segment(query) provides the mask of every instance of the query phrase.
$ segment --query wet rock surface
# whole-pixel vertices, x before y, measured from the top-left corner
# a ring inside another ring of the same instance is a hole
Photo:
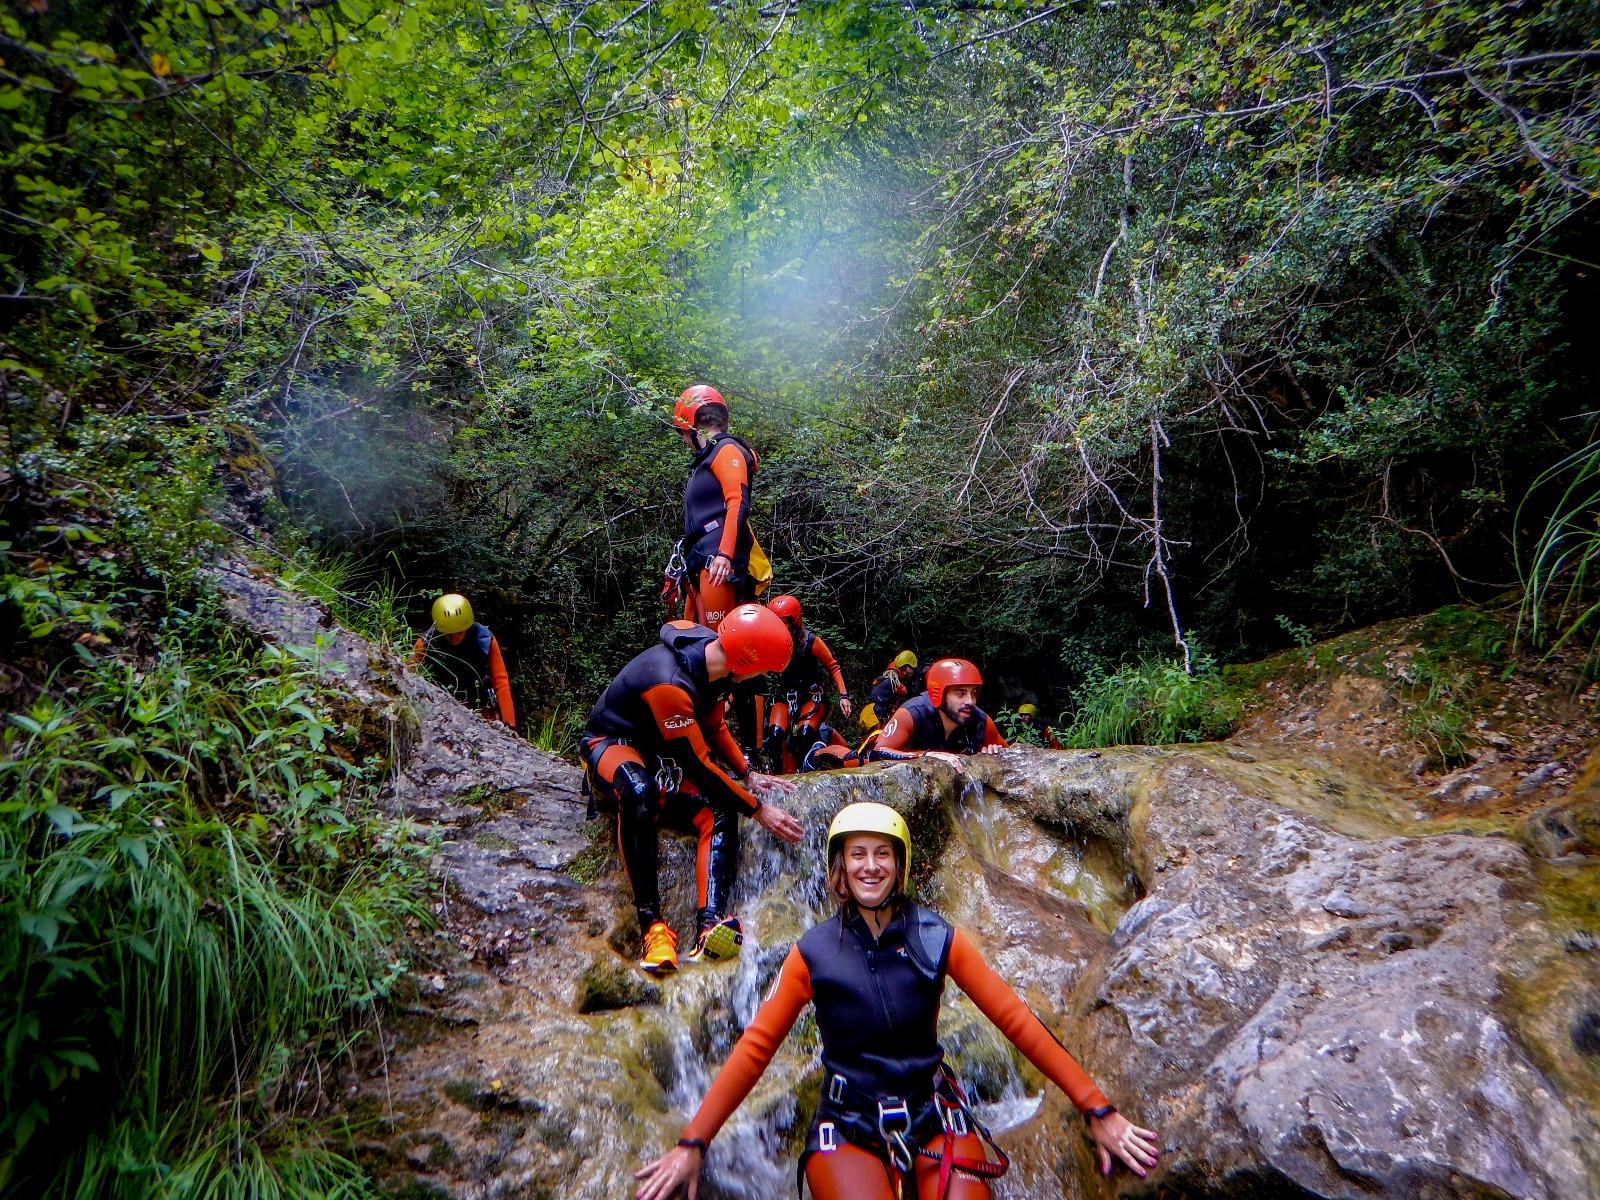
[[[366,1163],[395,1195],[467,1197],[627,1197],[637,1165],[671,1144],[802,929],[827,913],[819,871],[826,824],[841,804],[865,798],[890,803],[913,819],[918,892],[962,926],[1130,1117],[1162,1130],[1169,1159],[1150,1181],[1098,1179],[1077,1116],[952,988],[941,1037],[1015,1162],[995,1196],[1023,1200],[1106,1196],[1575,1197],[1598,1195],[1595,1114],[1600,1102],[1600,884],[1586,850],[1594,825],[1577,787],[1552,804],[1545,777],[1526,792],[1533,815],[1477,836],[1417,812],[1418,793],[1373,770],[1349,770],[1278,744],[1057,753],[1018,750],[968,763],[965,774],[928,762],[806,778],[789,806],[807,823],[806,843],[788,849],[747,822],[739,906],[749,935],[741,959],[650,981],[630,965],[637,934],[603,821],[584,823],[576,769],[487,724],[251,567],[224,563],[217,576],[240,623],[264,639],[323,648],[360,721],[392,750],[392,811],[438,832],[439,928],[418,947],[415,973],[384,1020],[383,1046],[347,1079],[347,1104]],[[803,1018],[744,1107],[714,1144],[700,1194],[710,1200],[791,1195],[794,1156],[820,1086],[814,1025]],[[687,931],[693,902],[692,844],[665,836],[662,881],[671,920]]]

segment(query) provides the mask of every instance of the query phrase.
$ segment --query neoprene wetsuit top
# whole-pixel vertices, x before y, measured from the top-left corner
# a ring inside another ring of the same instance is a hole
[[[790,664],[781,675],[777,676],[772,686],[772,693],[780,696],[790,691],[805,691],[814,686],[821,686],[825,678],[830,678],[839,694],[847,694],[847,689],[840,665],[824,640],[813,631],[805,629],[796,641]]]
[[[508,726],[515,726],[515,713],[507,670],[497,640],[485,625],[474,622],[459,641],[454,643],[431,626],[414,644],[411,662],[415,667],[426,661],[431,672],[447,690],[469,707],[487,710],[491,705],[491,694],[501,720]]]
[[[886,724],[871,753],[873,759],[907,759],[921,756],[929,751],[941,751],[960,754],[974,754],[986,746],[1008,746],[993,720],[982,709],[975,706],[972,716],[946,735],[940,712],[933,704],[930,697],[925,693],[914,697],[901,706]]]
[[[685,497],[684,539],[685,555],[691,570],[699,570],[716,554],[728,555],[736,575],[747,573],[753,537],[748,524],[751,486],[757,464],[756,454],[741,438],[723,432],[713,438],[692,460]]]
[[[789,952],[769,995],[731,1053],[682,1136],[709,1142],[753,1087],[807,1003],[814,1001],[825,1071],[845,1078],[854,1095],[908,1098],[929,1093],[944,1057],[935,1030],[945,979],[953,981],[1021,1052],[1083,1112],[1107,1106],[1105,1096],[1042,1022],[986,962],[971,941],[928,908],[904,904],[876,940],[859,914],[842,914],[811,928]]]
[[[718,635],[706,627],[685,621],[672,621],[661,628],[661,643],[637,655],[608,685],[589,715],[584,736],[623,740],[645,754],[672,758],[707,800],[753,816],[762,804],[741,782],[750,766],[727,726],[725,715],[732,678],[713,682],[708,678],[704,649]],[[737,775],[718,763],[712,752],[737,769]]]

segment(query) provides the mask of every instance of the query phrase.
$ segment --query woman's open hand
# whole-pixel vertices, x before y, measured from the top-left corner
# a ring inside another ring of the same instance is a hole
[[[677,1194],[680,1188],[687,1186],[688,1200],[696,1200],[702,1152],[691,1146],[677,1146],[635,1173],[635,1178],[640,1181],[635,1200],[665,1200]]]
[[[1119,1113],[1114,1111],[1101,1118],[1091,1118],[1089,1124],[1090,1135],[1095,1143],[1102,1174],[1111,1175],[1114,1156],[1122,1161],[1142,1179],[1158,1162],[1160,1151],[1159,1136],[1153,1131],[1133,1124]]]

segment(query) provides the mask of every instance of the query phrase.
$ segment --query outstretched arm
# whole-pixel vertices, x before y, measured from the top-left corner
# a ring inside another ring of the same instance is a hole
[[[675,1148],[635,1173],[640,1183],[635,1200],[666,1200],[687,1184],[690,1200],[694,1200],[705,1148],[754,1086],[812,994],[809,972],[797,946],[792,948],[783,963],[773,989],[734,1048]]]
[[[499,715],[503,723],[509,727],[514,728],[516,723],[514,705],[511,693],[509,677],[497,639],[491,637],[488,658],[488,667],[491,683],[496,696]]]
[[[1155,1133],[1132,1124],[1112,1107],[1096,1084],[1021,999],[988,964],[967,936],[958,930],[953,935],[948,968],[949,978],[961,988],[985,1015],[1048,1078],[1064,1091],[1076,1107],[1090,1120],[1090,1133],[1096,1145],[1102,1171],[1109,1175],[1113,1153],[1142,1178],[1159,1158],[1159,1139]]]

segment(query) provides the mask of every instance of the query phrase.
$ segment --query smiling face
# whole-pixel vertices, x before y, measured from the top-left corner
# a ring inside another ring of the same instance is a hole
[[[877,834],[862,833],[851,835],[845,840],[841,855],[846,885],[852,898],[861,908],[874,909],[879,907],[894,893],[900,871],[895,852],[895,844],[891,839]]]

